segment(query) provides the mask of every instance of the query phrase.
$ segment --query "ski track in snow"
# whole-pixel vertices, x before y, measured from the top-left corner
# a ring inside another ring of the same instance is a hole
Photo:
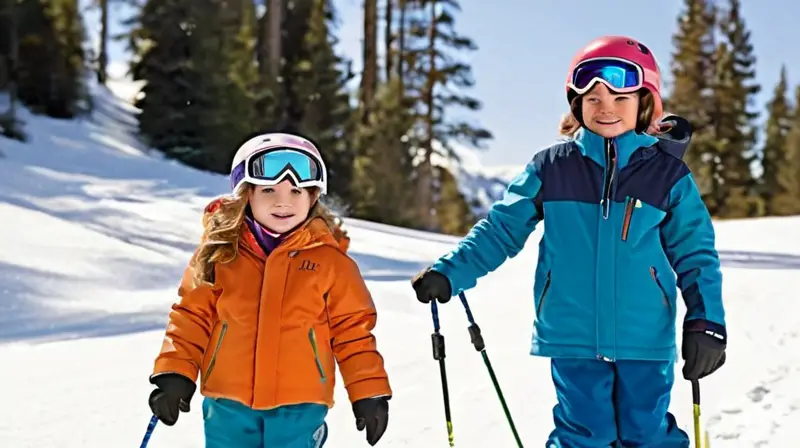
[[[0,139],[0,221],[0,386],[6,404],[0,412],[0,447],[119,447],[139,445],[150,415],[146,402],[151,387],[147,381],[180,276],[200,233],[200,212],[209,199],[227,188],[226,178],[198,172],[148,153],[132,135],[131,108],[102,89],[95,89],[98,111],[90,120],[62,121],[33,116],[21,110],[31,139],[27,145]],[[730,337],[727,365],[702,384],[703,414],[714,448],[797,447],[796,425],[800,423],[800,319],[796,302],[800,276],[800,217],[717,223],[718,244],[723,262],[725,295]],[[348,219],[353,241],[351,251],[369,284],[380,313],[377,334],[394,390],[389,428],[379,447],[446,447],[446,435],[438,367],[431,354],[429,309],[417,303],[408,281],[420,269],[451,248],[459,239]],[[533,310],[532,286],[540,228],[522,253],[485,278],[467,295],[486,340],[487,350],[525,445],[542,446],[552,426],[551,412],[555,399],[549,376],[549,360],[529,356]],[[466,316],[457,299],[440,308],[442,331],[445,336],[456,447],[516,446],[482,361],[469,342]],[[182,414],[176,427],[157,426],[149,447],[202,447],[201,397],[195,396],[190,414]],[[329,447],[367,447],[363,434],[356,431],[347,398],[337,373],[337,404],[329,416]],[[671,408],[683,428],[692,434],[691,394],[688,382],[677,380]]]

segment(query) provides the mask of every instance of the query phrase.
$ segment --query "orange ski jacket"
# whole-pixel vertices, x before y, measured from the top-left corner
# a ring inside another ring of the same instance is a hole
[[[316,217],[291,234],[267,257],[244,224],[237,257],[229,263],[215,265],[214,285],[192,286],[191,271],[187,268],[178,291],[180,301],[173,305],[161,350],[155,362],[153,374],[178,373],[196,381],[200,375],[200,393],[208,397],[232,399],[255,409],[268,409],[296,403],[317,403],[333,406],[335,372],[337,363],[350,400],[392,395],[386,371],[373,334],[377,316],[375,305],[356,264],[343,250],[323,220]]]

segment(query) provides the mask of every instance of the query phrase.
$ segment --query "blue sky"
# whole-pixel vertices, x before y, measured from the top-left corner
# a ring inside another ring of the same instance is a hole
[[[668,67],[673,49],[671,39],[676,26],[676,18],[682,7],[682,0],[641,1],[619,0],[604,2],[577,0],[566,2],[555,0],[461,0],[462,11],[457,18],[457,30],[475,40],[480,49],[464,58],[472,64],[477,85],[470,93],[485,103],[483,110],[470,116],[495,134],[480,157],[488,166],[525,164],[535,152],[553,141],[560,116],[567,111],[563,84],[569,62],[575,52],[593,38],[607,34],[625,34],[641,40],[654,51],[663,68]],[[778,78],[781,64],[786,64],[792,87],[800,81],[800,58],[794,48],[800,37],[796,19],[800,14],[800,2],[785,0],[743,1],[743,10],[757,54],[757,76],[763,88],[755,106],[762,112]],[[341,23],[337,34],[340,40],[339,52],[354,59],[354,68],[360,68],[362,21],[362,0],[336,0]],[[111,54],[112,61],[122,62],[128,59],[121,44],[114,44]],[[96,28],[90,15],[86,24],[92,29]],[[120,6],[112,11],[123,12]]]

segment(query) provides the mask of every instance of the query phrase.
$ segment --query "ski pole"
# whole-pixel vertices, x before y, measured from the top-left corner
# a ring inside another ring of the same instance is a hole
[[[449,391],[447,381],[445,362],[445,342],[444,337],[440,332],[440,327],[438,313],[437,301],[435,297],[431,302],[431,310],[434,327],[434,332],[432,336],[433,355],[434,359],[438,361],[440,370],[443,394],[444,404],[449,446],[454,448],[454,437],[449,398]]]
[[[158,422],[158,416],[153,415],[150,420],[145,433],[144,437],[140,446],[140,448],[147,448],[149,441],[156,426]]]
[[[694,432],[696,448],[710,448],[709,434],[705,430],[705,445],[703,445],[703,440],[701,426],[700,390],[699,380],[691,380],[692,389],[693,407]]]
[[[480,328],[475,321],[465,295],[464,292],[460,292],[459,297],[465,309],[470,325],[468,329],[470,334],[471,341],[477,351],[481,353],[482,357],[490,376],[494,387],[503,408],[507,420],[510,426],[518,447],[522,448],[523,444],[513,421],[512,417],[504,397],[497,378],[487,354],[484,340],[482,336]]]

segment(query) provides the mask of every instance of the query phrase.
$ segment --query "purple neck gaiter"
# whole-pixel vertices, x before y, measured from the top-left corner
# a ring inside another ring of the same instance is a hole
[[[274,233],[263,226],[254,219],[249,209],[248,210],[245,217],[248,227],[258,243],[267,255],[271,253],[280,243],[282,239],[282,235]]]

